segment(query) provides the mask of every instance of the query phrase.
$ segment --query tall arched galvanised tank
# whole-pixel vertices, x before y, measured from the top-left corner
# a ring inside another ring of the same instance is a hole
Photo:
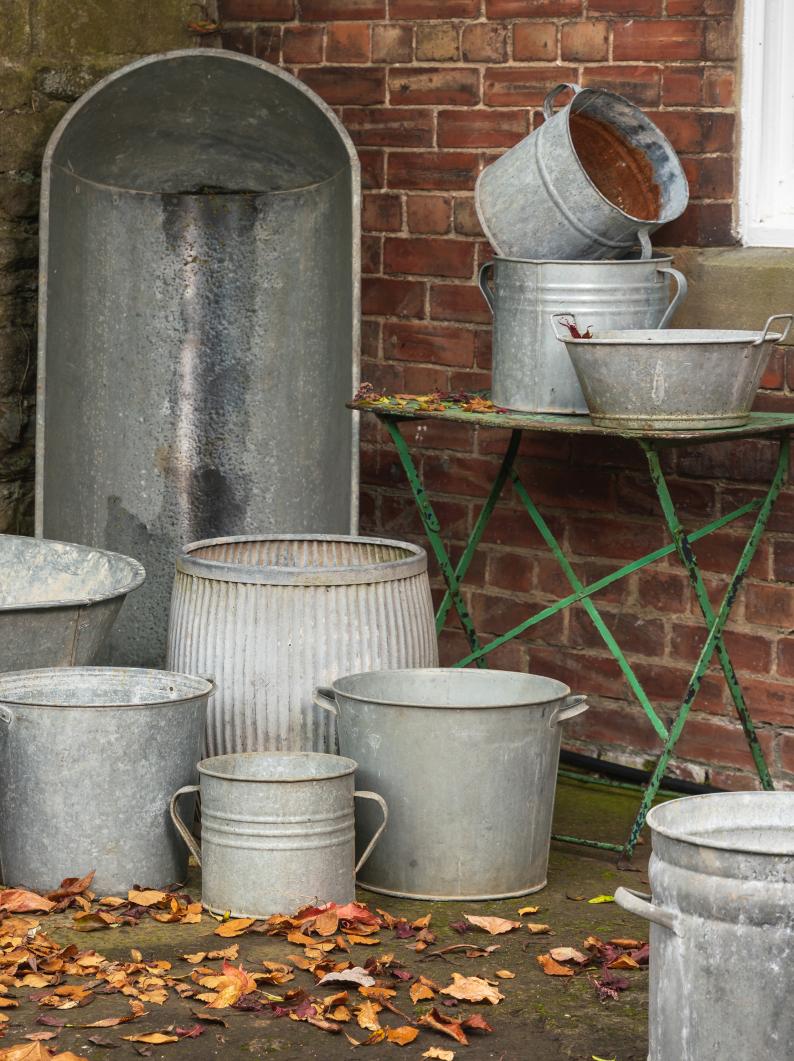
[[[69,111],[51,137],[43,167],[37,478],[37,533],[133,555],[146,566],[148,581],[128,606],[111,636],[106,658],[117,664],[158,665],[163,661],[174,557],[184,543],[220,535],[274,532],[348,533],[356,529],[357,439],[343,405],[357,383],[359,320],[359,166],[351,140],[332,111],[302,83],[277,67],[237,53],[199,49],[152,56],[121,69],[93,87]]]

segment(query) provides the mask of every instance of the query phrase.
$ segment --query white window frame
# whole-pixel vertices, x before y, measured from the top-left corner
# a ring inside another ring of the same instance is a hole
[[[741,109],[742,119],[740,180],[740,231],[743,242],[749,246],[794,247],[794,0],[744,0],[742,91]]]

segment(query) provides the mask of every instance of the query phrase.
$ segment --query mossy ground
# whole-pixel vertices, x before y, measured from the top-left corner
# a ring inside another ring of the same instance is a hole
[[[439,947],[464,941],[483,946],[497,942],[501,948],[484,959],[467,959],[456,954],[426,961],[389,933],[383,933],[383,947],[354,947],[353,958],[363,963],[370,955],[392,950],[411,970],[448,983],[452,971],[489,976],[499,969],[512,970],[517,978],[503,981],[504,1001],[495,1007],[477,1006],[495,1030],[491,1036],[472,1035],[466,1048],[425,1029],[416,1041],[401,1050],[387,1043],[361,1048],[365,1058],[373,1053],[418,1058],[431,1045],[455,1049],[456,1061],[589,1061],[593,1058],[640,1061],[646,1057],[647,970],[629,972],[630,988],[616,1001],[601,1004],[587,974],[565,979],[544,976],[534,957],[554,946],[580,946],[587,935],[647,937],[647,925],[610,903],[594,905],[568,897],[613,894],[618,884],[644,889],[648,844],[641,846],[630,870],[617,868],[615,854],[557,843],[552,845],[548,887],[526,900],[460,904],[397,900],[360,891],[359,900],[413,919],[430,912]],[[152,1057],[166,1060],[247,1057],[334,1060],[349,1056],[352,1048],[342,1036],[332,1036],[303,1023],[252,1013],[223,1010],[228,1026],[210,1025],[200,1038],[152,1048]],[[212,934],[215,924],[206,914],[199,926],[163,925],[147,919],[139,926],[86,934],[73,931],[69,912],[45,920],[46,929],[57,941],[95,949],[106,956],[129,960],[129,950],[136,947],[147,958],[173,960],[175,973],[189,969],[178,955],[227,945]],[[637,803],[637,792],[561,781],[558,790],[555,831],[620,843],[626,837]],[[91,1031],[65,1028],[49,1045],[90,1057],[120,1061],[138,1056],[121,1035],[163,1029],[173,1023],[183,1026],[195,1023],[188,1001],[172,998],[163,1006],[148,1005],[148,1015],[134,1023],[100,1033],[117,1045],[112,1051],[86,1042]],[[480,932],[459,936],[447,926],[467,912],[515,918],[519,907],[532,904],[540,908],[534,919],[551,925],[554,936],[532,936],[523,931],[492,938]],[[241,959],[249,968],[265,959],[280,960],[297,950],[282,939],[251,935],[239,937]],[[35,1003],[23,1001],[18,1010],[5,1010],[11,1019],[0,1048],[21,1041],[25,1033],[41,1029],[34,1024],[39,1011]],[[76,1022],[93,1021],[125,1011],[118,995],[96,996],[90,1007],[58,1014]],[[292,985],[311,986],[310,974],[300,972]],[[402,988],[395,1002],[410,1011],[407,994]],[[194,895],[201,891],[197,874],[187,885]]]

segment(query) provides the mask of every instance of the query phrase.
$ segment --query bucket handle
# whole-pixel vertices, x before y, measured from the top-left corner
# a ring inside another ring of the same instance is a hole
[[[777,342],[781,344],[786,340],[792,325],[792,321],[794,314],[789,313],[783,314],[776,314],[769,317],[764,327],[762,335],[758,339],[754,341],[752,345],[757,346],[763,344],[767,339],[767,334],[772,321],[777,320],[786,320],[787,322],[785,329],[781,337]]]
[[[381,809],[383,816],[383,820],[358,861],[355,867],[355,874],[357,875],[364,864],[368,859],[382,835],[387,825],[389,813],[386,801],[378,794],[370,791],[362,790],[356,790],[354,793],[354,798],[370,799],[378,803]]]
[[[556,97],[563,91],[567,89],[571,91],[575,97],[581,90],[581,86],[575,83],[561,83],[552,88],[545,98],[543,105],[543,112],[545,120],[553,117],[554,112],[553,108]]]
[[[493,315],[494,311],[494,295],[489,285],[487,271],[493,267],[493,260],[489,260],[482,265],[479,271],[478,278],[479,287]]]
[[[9,708],[3,705],[0,705],[0,722],[4,723],[10,727],[14,721],[14,714]]]
[[[569,318],[576,327],[576,318],[572,311],[554,312],[549,315],[553,331],[557,339],[561,342],[566,343],[571,341],[575,342],[580,340],[574,339],[572,335],[565,336],[560,333],[557,328],[557,322],[565,318]]]
[[[620,907],[633,914],[667,929],[677,935],[681,935],[678,926],[678,915],[653,904],[649,895],[622,886],[617,888],[614,895],[615,901]]]
[[[315,705],[333,714],[338,717],[338,708],[335,700],[333,688],[329,687],[317,686],[313,692],[312,699]]]
[[[170,814],[174,825],[191,853],[196,859],[200,867],[202,863],[200,847],[180,816],[177,809],[177,802],[180,796],[198,792],[200,790],[198,785],[189,785],[181,788],[173,795],[170,801]]]
[[[579,694],[566,697],[565,702],[562,706],[554,710],[549,719],[549,728],[552,729],[556,726],[585,712],[589,707],[585,694]]]
[[[659,266],[657,272],[664,274],[669,274],[675,281],[677,286],[676,291],[674,296],[658,324],[657,328],[661,329],[666,327],[681,303],[686,298],[688,291],[688,283],[683,273],[673,267]]]

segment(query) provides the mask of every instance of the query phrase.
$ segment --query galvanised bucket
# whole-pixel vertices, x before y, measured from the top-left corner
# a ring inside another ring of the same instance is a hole
[[[205,725],[206,707],[214,685],[208,680],[183,674],[139,669],[82,667],[23,671],[0,675],[0,866],[5,885],[23,885],[43,893],[57,887],[64,878],[96,870],[92,888],[101,894],[123,894],[134,885],[159,888],[185,879],[187,857],[169,818],[169,801],[174,789],[193,781]]]
[[[94,661],[128,594],[139,587],[145,579],[144,569],[136,560],[122,555],[73,544],[13,535],[0,535],[0,672],[40,667],[85,665]]]
[[[480,288],[494,315],[492,399],[496,405],[527,412],[587,413],[587,405],[570,358],[560,348],[549,320],[549,314],[566,310],[578,313],[581,319],[598,328],[664,328],[687,294],[686,277],[671,266],[672,258],[659,256],[649,259],[586,261],[534,261],[497,257],[482,266],[479,276]],[[678,284],[674,298],[670,300],[671,277]],[[493,268],[493,290],[488,283]]]
[[[178,798],[200,791],[198,786],[189,785],[176,792],[171,801],[171,818],[202,869],[202,904],[214,912],[261,918],[277,913],[290,913],[307,903],[332,901],[343,906],[355,898],[355,874],[367,859],[387,824],[388,810],[385,801],[375,792],[354,791],[354,773],[357,764],[348,758],[329,754],[276,752],[231,754],[206,759],[199,763],[201,802],[201,845],[200,849],[177,809]],[[376,802],[383,820],[356,865],[355,861],[354,797]]]
[[[357,670],[436,665],[438,656],[425,550],[417,546],[387,539],[321,535],[267,535],[217,539],[189,544],[178,556],[169,627],[168,665],[176,670],[211,675],[219,687],[208,716],[207,753],[213,755],[244,751],[335,751],[332,719],[312,705],[313,687]]]
[[[648,873],[653,899],[619,887],[614,896],[621,907],[650,921],[650,1000],[649,1061],[716,1061],[745,1058],[749,1061],[784,1061],[794,1056],[794,907],[794,792],[735,792],[680,798],[655,807],[647,816],[654,846]]]
[[[640,238],[645,258],[650,256],[650,233],[682,214],[688,203],[688,184],[677,155],[665,136],[639,109],[623,97],[598,89],[581,89],[578,85],[560,84],[551,91],[544,102],[545,123],[483,170],[475,187],[475,207],[484,232],[499,256],[527,259],[592,259],[625,257]],[[555,97],[567,88],[575,94],[570,103],[555,114],[553,108]]]
[[[792,325],[792,314],[777,314],[769,317],[763,329],[756,331],[712,330],[707,329],[595,330],[590,338],[573,338],[564,322],[578,322],[572,313],[552,314],[552,326],[559,342],[565,345],[583,390],[593,424],[600,427],[636,430],[701,430],[742,426],[749,420],[752,404],[773,345],[784,342]],[[769,331],[773,320],[787,320],[783,333]],[[586,322],[580,313],[577,329],[582,332]]]
[[[402,897],[435,900],[471,900],[508,898],[539,890],[545,886],[560,740],[560,723],[587,710],[584,696],[571,696],[569,688],[557,680],[530,674],[454,669],[386,670],[338,678],[331,687],[315,691],[315,702],[337,716],[340,750],[358,762],[358,782],[384,795],[391,815],[382,841],[370,859],[358,884],[372,891]],[[362,845],[374,834],[377,822],[368,807],[357,809],[357,839]]]

